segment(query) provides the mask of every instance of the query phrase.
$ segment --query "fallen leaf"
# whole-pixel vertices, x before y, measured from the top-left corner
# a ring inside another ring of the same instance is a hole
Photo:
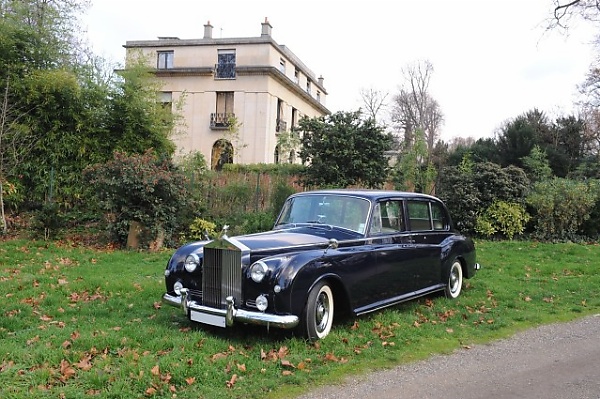
[[[76,374],[76,369],[72,368],[70,364],[67,360],[63,359],[61,362],[60,367],[60,373],[61,375],[60,380],[64,382],[72,377]]]
[[[237,374],[233,374],[233,375],[230,380],[226,383],[227,388],[233,388],[233,387],[237,380]]]
[[[289,370],[283,370],[282,373],[283,376],[288,376],[293,375],[293,372]]]
[[[211,359],[213,362],[220,359],[226,358],[228,355],[228,354],[224,352],[220,352],[220,353],[215,354],[211,356]]]
[[[292,363],[285,359],[281,359],[281,365],[284,367],[296,368],[295,367]]]
[[[188,385],[192,385],[195,381],[195,377],[189,377],[185,379],[185,380]]]
[[[244,372],[246,371],[246,367],[245,364],[237,364],[237,367],[239,371]]]
[[[160,375],[160,370],[158,365],[156,365],[151,369],[151,373],[156,376]]]
[[[91,360],[91,356],[88,355],[83,358],[77,363],[74,365],[78,368],[82,370],[87,371],[91,369],[92,367],[92,365],[90,361]]]

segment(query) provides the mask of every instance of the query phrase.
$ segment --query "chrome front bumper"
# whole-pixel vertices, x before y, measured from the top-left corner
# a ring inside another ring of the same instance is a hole
[[[194,321],[221,327],[227,327],[231,326],[236,322],[277,327],[277,328],[290,329],[295,328],[299,322],[299,318],[294,315],[277,315],[255,311],[248,311],[235,308],[233,297],[226,297],[227,309],[218,309],[204,306],[199,304],[195,301],[188,298],[187,290],[184,288],[181,296],[175,296],[165,293],[162,298],[164,303],[174,306],[182,308],[187,317]]]

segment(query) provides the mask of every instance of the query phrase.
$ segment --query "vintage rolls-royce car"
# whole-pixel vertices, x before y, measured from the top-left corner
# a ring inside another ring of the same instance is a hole
[[[342,311],[357,316],[435,292],[444,292],[448,298],[457,298],[461,293],[464,278],[471,278],[479,268],[473,242],[455,230],[445,205],[435,197],[416,193],[370,190],[320,190],[294,194],[287,199],[271,231],[229,238],[225,233],[216,239],[190,243],[178,249],[170,259],[165,270],[166,288],[162,301],[181,308],[191,321],[223,327],[246,323],[297,330],[311,340],[323,339],[331,331],[334,314]]]

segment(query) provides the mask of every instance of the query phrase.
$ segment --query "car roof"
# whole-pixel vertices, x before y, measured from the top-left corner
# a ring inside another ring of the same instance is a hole
[[[394,197],[409,198],[415,199],[415,198],[439,200],[438,198],[426,194],[391,190],[363,189],[326,189],[324,190],[315,190],[296,193],[291,196],[316,195],[343,195],[354,196],[372,200],[378,200],[378,199]]]

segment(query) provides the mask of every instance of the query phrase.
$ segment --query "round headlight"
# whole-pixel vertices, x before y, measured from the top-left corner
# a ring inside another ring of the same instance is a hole
[[[183,288],[183,284],[179,281],[178,281],[174,284],[173,288],[176,294],[179,295],[181,294],[181,289]]]
[[[251,266],[250,271],[251,277],[254,282],[258,283],[262,281],[265,276],[268,269],[267,265],[262,261],[257,261]]]
[[[263,312],[267,309],[268,305],[268,299],[263,295],[259,295],[256,299],[256,305],[259,311]]]
[[[199,266],[200,262],[199,256],[195,254],[189,254],[185,259],[184,266],[186,271],[190,272],[190,273],[195,271],[198,266]]]

